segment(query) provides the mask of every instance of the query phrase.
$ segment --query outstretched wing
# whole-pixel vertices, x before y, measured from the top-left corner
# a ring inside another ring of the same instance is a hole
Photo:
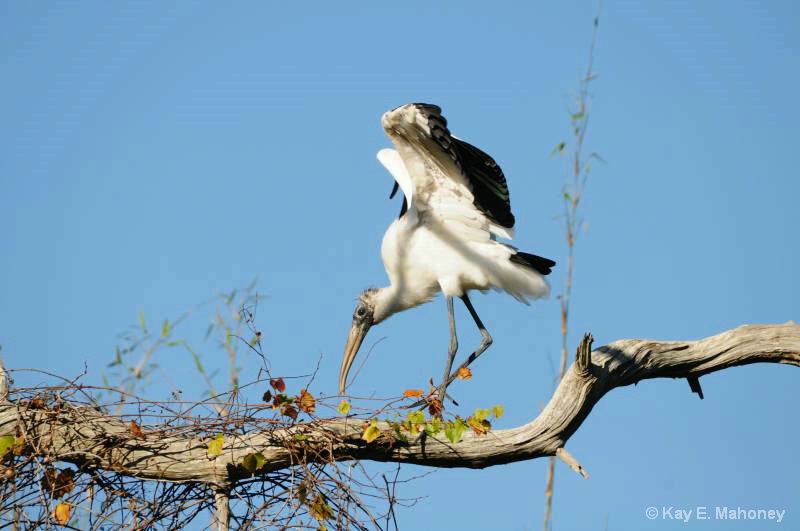
[[[487,222],[489,231],[498,236],[512,238],[515,219],[511,211],[509,194],[506,180],[501,168],[488,154],[451,134],[438,106],[427,104],[415,103],[405,105],[386,113],[382,120],[385,131],[398,149],[401,158],[413,182],[420,211],[437,204],[450,203],[468,198],[474,208]],[[450,196],[447,201],[442,201],[442,196]]]

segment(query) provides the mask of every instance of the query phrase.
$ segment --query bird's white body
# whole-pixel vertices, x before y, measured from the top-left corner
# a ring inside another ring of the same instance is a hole
[[[407,212],[392,223],[384,235],[381,251],[383,262],[391,283],[380,296],[393,313],[427,302],[441,291],[446,296],[458,297],[470,290],[504,290],[522,302],[549,295],[549,286],[544,276],[509,259],[517,252],[513,247],[496,241],[496,236],[511,238],[514,231],[491,222],[474,204],[474,198],[457,165],[427,157],[419,150],[406,148],[402,139],[391,138],[399,150],[385,149],[378,152],[378,158],[396,180],[405,195],[408,206]]]
[[[390,225],[383,238],[381,254],[390,282],[390,286],[366,289],[359,297],[345,349],[339,377],[339,391],[344,394],[350,367],[369,329],[394,314],[429,301],[441,292],[446,296],[451,338],[443,379],[438,391],[439,405],[444,400],[446,388],[459,374],[450,372],[458,346],[455,328],[453,298],[460,297],[482,335],[481,343],[460,367],[465,368],[492,344],[492,338],[480,319],[468,296],[470,290],[503,290],[522,302],[549,295],[549,286],[544,276],[550,273],[555,262],[537,255],[521,252],[509,245],[496,241],[497,237],[512,239],[515,219],[511,211],[508,187],[502,170],[488,154],[451,134],[438,106],[413,102],[383,114],[382,125],[396,149],[383,149],[377,157],[395,179],[396,186],[390,197],[401,187],[405,198],[399,218]]]

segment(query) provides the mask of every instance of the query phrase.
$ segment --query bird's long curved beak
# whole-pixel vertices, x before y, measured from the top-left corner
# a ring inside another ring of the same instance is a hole
[[[347,383],[347,379],[350,369],[362,343],[371,326],[368,322],[353,322],[348,337],[344,352],[343,359],[340,371],[339,382],[339,394],[344,395]]]

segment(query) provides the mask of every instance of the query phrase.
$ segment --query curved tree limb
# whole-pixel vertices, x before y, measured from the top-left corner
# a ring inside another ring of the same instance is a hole
[[[549,403],[537,418],[526,424],[512,429],[498,430],[479,436],[468,432],[458,444],[451,444],[443,437],[424,436],[403,444],[386,434],[369,444],[362,440],[363,422],[352,418],[301,424],[267,433],[248,433],[226,439],[222,454],[212,459],[207,456],[207,441],[178,434],[151,432],[145,437],[132,437],[128,424],[87,407],[62,407],[57,410],[37,409],[16,402],[0,401],[0,436],[12,434],[21,426],[34,433],[27,433],[25,439],[37,441],[36,453],[84,467],[109,470],[141,478],[181,482],[205,482],[222,492],[238,479],[251,476],[239,465],[247,453],[259,451],[267,458],[262,473],[283,469],[297,463],[298,448],[306,460],[352,459],[403,462],[432,466],[481,468],[494,465],[557,455],[579,473],[586,475],[585,470],[563,447],[588,416],[596,403],[610,390],[654,378],[679,378],[696,379],[706,374],[735,366],[763,362],[800,366],[800,325],[790,322],[782,325],[747,325],[701,340],[685,341],[622,340],[591,350],[591,335],[584,336],[575,361],[565,374]],[[296,439],[298,432],[305,435],[301,446]]]

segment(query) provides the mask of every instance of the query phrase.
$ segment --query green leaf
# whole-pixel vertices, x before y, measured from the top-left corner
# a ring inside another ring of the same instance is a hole
[[[425,424],[425,416],[424,411],[414,411],[407,414],[408,419],[412,424],[416,425]]]
[[[426,424],[425,428],[425,432],[430,436],[434,436],[440,433],[442,425],[440,417],[433,417],[431,421]]]
[[[234,300],[237,293],[237,291],[235,288],[228,296],[226,300],[226,305],[230,305]]]
[[[122,364],[121,352],[118,346],[116,347],[115,348],[115,357],[114,361],[109,364],[108,367],[114,367]]]
[[[146,335],[147,331],[146,323],[143,311],[140,311],[138,314],[139,325],[142,331],[143,331]]]
[[[380,429],[378,428],[378,424],[377,419],[373,419],[368,427],[364,431],[362,435],[362,439],[368,443],[372,442],[379,437],[380,433]]]
[[[403,433],[401,424],[397,422],[390,422],[390,425],[393,429],[396,438],[401,441],[407,443],[409,438]]]
[[[162,329],[161,334],[162,338],[165,338],[169,336],[170,332],[170,325],[169,320],[165,319],[162,325]]]
[[[215,438],[208,443],[207,448],[207,454],[209,458],[214,458],[222,454],[222,448],[224,444],[224,436],[222,433],[218,433]]]
[[[12,449],[16,438],[12,435],[7,435],[0,437],[0,457],[4,456],[8,452]]]
[[[554,147],[550,154],[550,156],[554,156],[554,155],[563,153],[566,147],[566,143],[563,141],[561,141]]]
[[[502,417],[504,413],[504,409],[502,405],[498,404],[492,407],[492,413],[494,417],[494,418],[498,419]]]
[[[455,421],[447,422],[445,429],[445,435],[449,441],[453,444],[459,443],[464,433],[467,428],[467,424],[458,416]]]
[[[253,473],[262,468],[266,462],[266,460],[263,454],[259,452],[255,453],[249,453],[243,458],[242,465],[248,472]]]
[[[574,114],[572,114],[571,119],[574,121],[579,121],[583,119],[585,115],[583,112],[578,112]]]
[[[491,412],[487,409],[476,409],[474,413],[474,417],[478,420],[480,421],[484,420],[488,418]]]
[[[346,415],[350,412],[351,408],[351,404],[345,400],[342,400],[337,409],[337,412],[341,415]]]

